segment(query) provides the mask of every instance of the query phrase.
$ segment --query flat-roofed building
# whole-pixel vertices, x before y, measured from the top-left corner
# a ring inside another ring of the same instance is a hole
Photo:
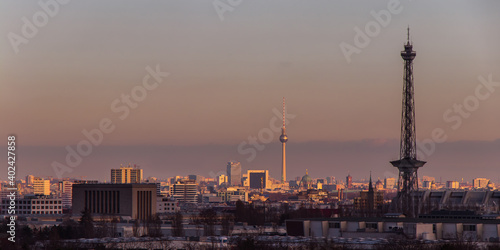
[[[249,179],[249,187],[253,189],[267,189],[271,188],[271,184],[269,180],[269,177],[268,170],[247,170],[247,175]]]
[[[186,179],[184,180],[180,180],[171,186],[171,190],[170,192],[173,197],[178,201],[182,203],[194,203],[198,202],[198,184],[193,180]]]
[[[135,219],[144,220],[155,214],[157,207],[157,197],[156,199],[157,188],[156,184],[73,184],[73,214],[79,214],[86,209],[91,212],[94,216],[129,216]]]
[[[447,240],[464,239],[468,241],[497,242],[500,236],[500,216],[497,214],[493,216],[476,215],[468,211],[464,212],[458,211],[438,211],[433,213],[424,215],[417,218],[393,217],[381,217],[361,218],[357,217],[339,218],[290,219],[285,221],[286,230],[288,236],[324,237],[333,238],[340,237],[347,238],[402,239]]]
[[[446,184],[446,188],[451,189],[459,189],[459,182],[457,181],[447,181]]]
[[[235,202],[239,200],[243,201],[244,202],[248,202],[248,194],[245,190],[244,188],[239,188],[231,187],[224,190],[220,190],[217,194],[218,197],[221,197],[222,202]]]
[[[46,195],[46,196],[50,195],[50,180],[46,180],[42,178],[35,177],[33,182],[34,190],[34,194],[37,195]]]
[[[485,178],[476,178],[474,179],[473,180],[473,187],[476,188],[486,188],[490,180]]]
[[[141,182],[143,178],[143,170],[137,167],[133,167],[129,166],[127,167],[121,167],[118,169],[111,169],[111,183],[141,183]]]
[[[396,179],[394,178],[385,178],[384,181],[384,188],[387,189],[392,189],[396,187]]]
[[[16,200],[16,216],[43,215],[62,215],[62,199],[53,197],[33,195],[28,195],[23,198]],[[1,202],[1,215],[7,215],[10,199],[3,198]]]
[[[157,213],[162,214],[175,213],[179,211],[180,211],[179,202],[174,199],[175,198],[169,197],[157,197]]]
[[[72,187],[73,183],[70,181],[63,180],[65,181],[59,181],[59,188],[61,199],[62,197],[63,207],[69,208],[70,206],[71,208],[72,198]]]

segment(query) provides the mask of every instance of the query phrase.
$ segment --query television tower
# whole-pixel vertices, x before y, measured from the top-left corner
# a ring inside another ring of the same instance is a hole
[[[418,176],[417,174],[418,168],[422,167],[426,162],[417,160],[416,145],[415,112],[414,94],[413,73],[413,60],[416,56],[416,52],[412,50],[412,45],[410,41],[409,28],[408,26],[408,37],[407,44],[403,46],[405,50],[400,53],[404,61],[404,79],[402,105],[401,127],[400,150],[400,160],[389,162],[399,170],[398,189],[396,204],[396,210],[410,217],[416,217],[418,212],[416,198],[415,194],[418,189]]]
[[[286,134],[285,119],[285,99],[283,96],[283,118],[282,133],[280,137],[280,140],[282,144],[282,171],[281,182],[284,184],[286,181],[286,143],[288,140],[288,138]]]

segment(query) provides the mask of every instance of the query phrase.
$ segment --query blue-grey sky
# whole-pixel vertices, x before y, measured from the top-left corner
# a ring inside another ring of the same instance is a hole
[[[85,139],[81,131],[98,128],[101,119],[109,118],[115,127],[67,176],[85,176],[102,179],[109,178],[109,169],[128,162],[140,164],[145,168],[145,176],[163,177],[195,173],[208,176],[224,169],[225,162],[232,160],[242,161],[244,169],[270,169],[272,177],[278,177],[280,160],[278,134],[274,133],[274,142],[257,151],[255,160],[247,161],[249,154],[242,154],[237,147],[268,127],[276,109],[281,109],[281,98],[286,96],[288,112],[297,116],[288,123],[289,144],[288,177],[302,175],[306,167],[314,178],[330,175],[342,177],[349,171],[356,177],[366,176],[370,169],[379,177],[395,172],[388,162],[398,157],[403,65],[399,54],[406,40],[406,26],[411,26],[411,39],[418,54],[414,62],[417,124],[417,136],[420,141],[431,138],[434,129],[442,129],[447,139],[426,157],[429,162],[421,173],[452,178],[494,176],[499,167],[498,146],[500,119],[497,108],[500,104],[500,87],[482,88],[479,93],[486,98],[478,99],[476,89],[481,85],[480,76],[500,83],[500,15],[500,1],[486,1],[396,1],[269,1],[243,0],[233,7],[226,1],[71,1],[65,4],[44,0],[40,2],[58,3],[54,12],[32,37],[23,37],[26,22],[43,22],[41,11],[47,14],[37,1],[0,1],[0,93],[1,135],[17,134],[19,147],[18,174],[55,175],[51,165],[55,161],[64,163],[67,145],[74,146]],[[112,103],[141,83],[147,66],[171,73],[137,105],[124,120],[119,119],[120,113],[112,111]],[[388,4],[396,4],[399,13],[391,13],[390,21],[371,37],[358,54],[351,54],[350,64],[340,48],[342,43],[355,46],[356,26],[362,30],[377,20],[371,13],[389,12]],[[454,109],[454,105],[465,103],[472,109],[463,116]],[[220,16],[213,3],[221,3],[229,9]],[[12,36],[22,36],[27,43],[13,44]],[[5,179],[6,171],[0,171],[0,178]]]

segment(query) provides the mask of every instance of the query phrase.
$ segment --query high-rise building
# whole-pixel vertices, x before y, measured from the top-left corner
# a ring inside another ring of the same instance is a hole
[[[387,189],[394,189],[396,184],[396,179],[394,178],[385,178],[384,181],[384,188]]]
[[[127,167],[121,167],[118,169],[111,169],[111,183],[141,183],[141,182],[143,178],[143,170],[137,167],[138,166],[131,167],[130,165]]]
[[[328,176],[330,177],[326,177],[326,181],[328,185],[336,184],[335,183],[335,177],[333,176]]]
[[[352,177],[349,173],[348,176],[346,178],[346,187],[347,189],[351,189],[352,187]]]
[[[26,185],[32,187],[34,183],[34,178],[36,178],[32,175],[27,175],[26,178]]]
[[[184,180],[180,180],[178,181],[169,188],[171,188],[170,192],[171,194],[177,201],[187,203],[196,203],[198,200],[198,184],[193,180],[186,179]]]
[[[222,174],[218,176],[217,177],[217,184],[220,185],[221,185],[227,182],[228,180],[228,176],[227,176],[223,174]]]
[[[271,188],[271,184],[269,180],[269,177],[268,170],[247,170],[247,175],[249,179],[249,187],[253,189],[266,189]]]
[[[34,190],[34,194],[37,195],[50,195],[50,180],[46,180],[42,178],[36,177],[35,177],[33,181]]]
[[[227,168],[228,182],[229,186],[241,186],[242,184],[242,172],[241,163],[239,162],[234,162],[230,161],[229,163],[228,161]]]
[[[433,184],[433,182],[431,181],[426,181],[428,180],[422,182],[422,188],[425,189],[431,189]]]
[[[491,179],[481,178],[477,178],[473,179],[473,187],[476,188],[486,188],[490,180]]]
[[[458,189],[459,187],[459,182],[457,181],[447,181],[446,184],[446,188],[453,189]]]
[[[71,207],[72,201],[72,187],[73,183],[70,181],[65,180],[59,182],[59,190],[61,195],[63,208],[64,207]]]
[[[286,129],[285,125],[286,121],[285,116],[285,99],[283,96],[283,116],[282,133],[280,137],[280,140],[282,144],[282,172],[281,181],[283,184],[287,181],[286,174],[286,143],[288,140],[288,138],[286,134]]]

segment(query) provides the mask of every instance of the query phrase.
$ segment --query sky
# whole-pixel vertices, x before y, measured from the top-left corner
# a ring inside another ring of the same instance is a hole
[[[407,38],[407,26],[417,55],[414,62],[417,139],[421,142],[419,157],[429,162],[418,173],[453,180],[487,177],[499,183],[500,116],[497,108],[500,104],[500,21],[498,1],[425,1],[340,1],[258,0],[224,1],[58,1],[53,0],[31,1],[1,0],[0,8],[0,133],[6,144],[7,136],[12,134],[17,136],[17,178],[23,178],[28,174],[45,177],[58,175],[53,166],[55,162],[64,165],[63,177],[84,176],[89,179],[109,180],[110,169],[130,163],[144,167],[144,176],[169,177],[177,175],[198,174],[211,178],[223,172],[228,161],[241,161],[244,169],[269,169],[272,177],[279,178],[281,161],[279,131],[272,129],[285,96],[288,116],[287,166],[289,179],[303,175],[307,168],[313,178],[332,176],[342,179],[349,173],[356,179],[367,178],[370,170],[376,178],[397,177],[397,172],[388,162],[399,157],[399,146],[403,65],[400,53]],[[96,131],[103,119],[110,122],[113,129],[74,166],[67,165],[68,147],[74,149],[87,138],[82,131]],[[144,77],[155,86],[141,93]],[[138,97],[132,106],[126,103],[123,96]],[[356,51],[348,56],[342,50],[347,44]],[[161,82],[155,83],[154,71],[159,72]],[[5,180],[8,172],[0,170],[0,180]],[[251,146],[252,138],[256,138],[259,146]],[[360,39],[359,29],[367,39]],[[6,162],[5,153],[0,160]]]

